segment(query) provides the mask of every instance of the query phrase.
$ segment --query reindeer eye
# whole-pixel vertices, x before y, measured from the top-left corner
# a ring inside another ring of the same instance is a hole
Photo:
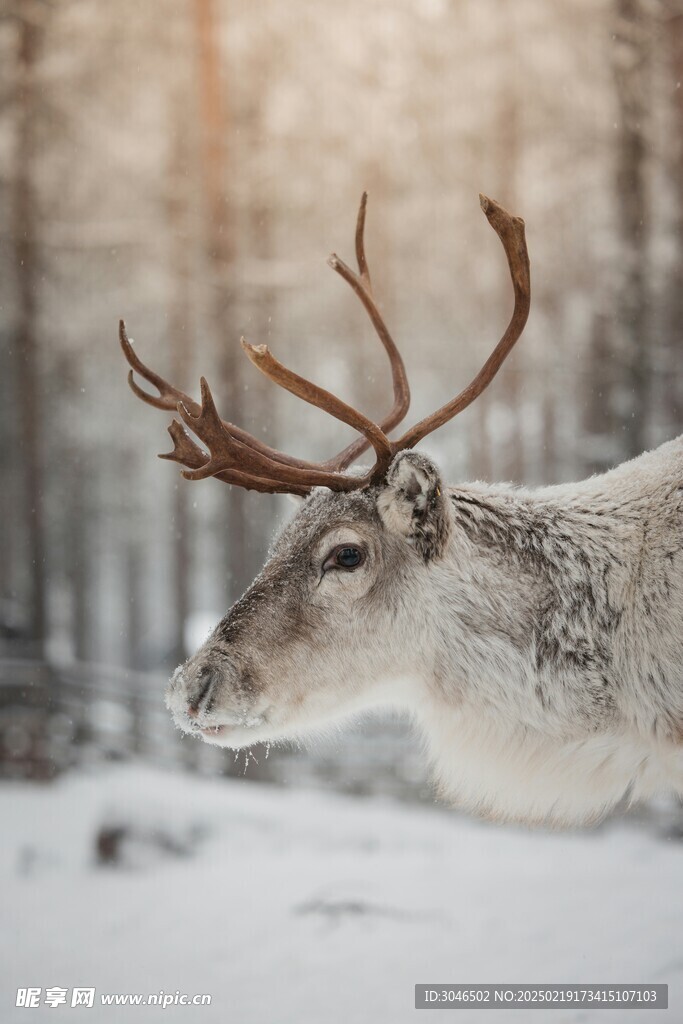
[[[363,550],[357,547],[349,545],[339,545],[330,552],[323,565],[323,570],[325,571],[331,568],[337,568],[352,571],[362,565],[365,560],[365,554]]]
[[[361,552],[358,548],[350,547],[345,547],[338,551],[336,555],[336,563],[343,568],[355,568],[361,564],[363,556]]]

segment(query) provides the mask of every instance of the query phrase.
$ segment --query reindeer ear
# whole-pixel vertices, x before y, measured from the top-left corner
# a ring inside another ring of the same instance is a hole
[[[421,453],[410,450],[400,453],[395,457],[388,470],[386,482],[378,497],[378,510],[386,528],[406,538],[427,562],[444,554],[450,533],[451,518],[449,504],[442,485],[439,471],[432,461]]]

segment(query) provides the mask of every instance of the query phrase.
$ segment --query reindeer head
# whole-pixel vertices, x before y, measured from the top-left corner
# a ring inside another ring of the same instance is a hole
[[[208,450],[208,455],[175,420],[169,428],[175,449],[164,457],[181,463],[188,480],[215,476],[225,482],[264,492],[287,492],[305,498],[296,516],[280,535],[267,565],[197,653],[175,672],[167,693],[167,704],[180,728],[216,744],[235,747],[309,731],[351,712],[384,702],[391,681],[392,701],[410,700],[410,691],[433,653],[429,642],[430,610],[439,593],[430,583],[447,547],[451,520],[449,506],[437,469],[427,457],[411,450],[420,440],[468,406],[490,382],[524,328],[529,308],[529,265],[522,222],[490,199],[481,196],[482,209],[504,245],[513,282],[516,306],[506,332],[475,379],[450,402],[391,442],[387,435],[406,415],[410,399],[404,364],[374,300],[364,250],[365,194],[360,205],[356,233],[357,274],[333,254],[329,264],[351,285],[367,311],[391,362],[394,391],[394,407],[379,424],[278,363],[265,346],[242,345],[250,360],[272,381],[358,430],[362,436],[325,464],[311,463],[279,452],[219,417],[206,379],[201,380],[201,406],[148,368],[136,356],[121,321],[119,341],[132,368],[128,380],[137,396],[159,408],[175,411]],[[371,446],[375,452],[375,465],[366,472],[348,472],[350,465]],[[133,369],[159,390],[159,397],[143,391],[134,381]]]
[[[428,621],[430,563],[441,558],[448,538],[449,509],[436,469],[423,455],[409,451],[395,456],[384,484],[344,493],[317,488],[282,532],[264,569],[196,654],[178,669],[168,689],[167,703],[178,726],[217,744],[235,746],[308,732],[342,716],[385,702],[391,688],[391,701],[400,703],[428,655],[424,634]]]

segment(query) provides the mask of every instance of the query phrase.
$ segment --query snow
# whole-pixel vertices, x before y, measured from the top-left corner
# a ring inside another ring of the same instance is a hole
[[[98,993],[211,993],[212,1006],[168,1007],[169,1020],[253,1024],[396,1024],[415,1020],[415,982],[669,982],[670,1011],[629,1011],[629,1022],[683,1019],[682,848],[624,819],[594,832],[546,833],[480,823],[435,806],[398,804],[386,798],[357,799],[324,792],[282,789],[239,779],[210,779],[132,765],[67,776],[47,786],[11,782],[0,787],[2,911],[0,954],[1,1021],[10,1022],[52,1015],[89,1022],[159,1019],[159,1008],[68,1007],[12,1008],[18,986],[95,986]],[[127,828],[118,865],[97,864],[95,838],[101,826]],[[534,1012],[533,1022],[611,1021],[614,1014],[579,1009]],[[497,1011],[492,1021],[524,1020],[525,1012]],[[477,1010],[473,1020],[484,1024],[492,1014]],[[461,1011],[456,1020],[469,1020],[473,1011]]]

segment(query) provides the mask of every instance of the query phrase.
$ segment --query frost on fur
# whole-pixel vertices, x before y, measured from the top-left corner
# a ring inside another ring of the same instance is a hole
[[[640,800],[665,789],[683,795],[683,437],[609,472],[577,484],[530,490],[478,483],[446,488],[433,462],[418,452],[397,455],[383,484],[345,493],[316,488],[281,534],[262,573],[170,683],[167,702],[179,727],[211,743],[234,748],[319,734],[351,715],[379,706],[394,706],[410,713],[423,733],[439,794],[449,802],[495,819],[564,825],[595,821],[621,801]]]

